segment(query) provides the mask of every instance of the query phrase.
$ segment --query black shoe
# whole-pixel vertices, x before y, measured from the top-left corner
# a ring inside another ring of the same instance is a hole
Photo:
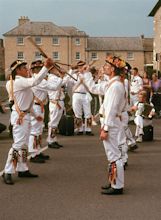
[[[83,135],[83,132],[78,132],[77,135]]]
[[[45,160],[41,158],[37,155],[35,157],[31,157],[30,160],[30,162],[37,163],[45,163]]]
[[[125,171],[128,165],[128,163],[126,161],[124,165],[124,169]]]
[[[138,147],[136,144],[134,145],[129,147],[129,151],[133,151],[137,149]]]
[[[5,184],[11,185],[15,184],[14,183],[12,179],[12,175],[11,174],[3,173],[2,177]]]
[[[111,184],[107,184],[109,185],[102,186],[101,189],[106,190],[110,188],[111,188]]]
[[[44,160],[49,160],[50,156],[49,155],[45,155],[42,153],[41,153],[37,155],[38,157]]]
[[[118,189],[110,188],[106,190],[101,192],[102,194],[109,195],[116,195],[123,194],[123,188]]]
[[[62,147],[64,146],[58,143],[59,142],[54,142],[55,144],[56,145],[61,148]]]
[[[48,147],[50,148],[57,149],[61,148],[59,146],[55,144],[55,142],[49,144],[48,142]]]
[[[30,173],[30,171],[28,170],[23,172],[18,172],[18,177],[23,177],[21,178],[26,177],[33,178],[38,177],[38,175]]]
[[[86,135],[90,136],[94,136],[94,134],[92,132],[86,131]]]

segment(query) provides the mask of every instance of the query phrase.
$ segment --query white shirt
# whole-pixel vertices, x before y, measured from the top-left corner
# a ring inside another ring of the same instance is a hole
[[[86,85],[85,79],[84,81],[85,77],[85,74],[87,74],[91,76],[92,78],[92,74],[89,72],[84,72],[86,73],[81,74],[83,73],[74,73],[72,76],[78,81],[73,80],[75,79],[70,78],[70,79],[68,78],[73,85],[73,92],[83,93],[87,93],[88,92],[88,88],[87,90],[88,86]],[[84,86],[82,82],[80,85],[80,80],[83,79],[83,83],[84,82],[86,86]],[[87,86],[87,88],[85,87]]]
[[[51,91],[55,91],[61,88],[62,82],[63,80],[61,78],[57,77],[54,81],[50,80],[43,79],[39,85],[33,87],[32,89],[34,94],[39,100],[44,101],[47,97],[49,89]],[[36,75],[38,74],[34,74],[34,78]]]
[[[106,79],[107,80],[99,81],[100,82],[96,84],[93,78],[91,73],[85,73],[84,76],[84,81],[85,83],[88,87],[90,92],[94,94],[103,95],[104,95],[108,87],[109,82],[109,78],[107,76]]]
[[[130,92],[136,93],[137,94],[143,87],[143,81],[141,77],[137,75],[138,76],[134,76],[131,81]]]
[[[62,81],[57,90],[54,90],[56,91],[49,89],[51,90],[48,90],[49,101],[50,100],[64,100],[65,96],[63,91],[62,90],[61,86],[63,82]],[[57,82],[61,79],[60,78],[52,74],[50,74],[48,78],[48,82],[49,84],[53,84],[53,85],[57,83],[59,83]]]
[[[105,94],[104,100],[103,102],[104,118],[103,127],[104,125],[104,130],[108,130],[108,126],[113,126],[117,125],[116,119],[122,112],[125,106],[126,99],[125,98],[125,89],[123,83],[119,81],[119,76],[115,76],[109,81],[109,85],[110,85]],[[112,82],[114,83],[111,83]]]
[[[31,78],[27,78],[20,76],[16,75],[13,86],[13,89],[14,97],[20,110],[23,111],[29,110],[31,107],[33,100],[33,93],[31,88],[34,86],[38,85],[43,79],[47,74],[48,70],[45,66],[44,66],[36,76]],[[13,105],[12,109],[15,110],[15,106]],[[7,89],[9,92],[9,87]]]

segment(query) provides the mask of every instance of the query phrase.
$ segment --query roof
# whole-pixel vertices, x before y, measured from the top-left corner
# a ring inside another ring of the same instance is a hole
[[[140,37],[89,37],[88,40],[88,46],[87,50],[90,51],[90,50],[93,51],[143,51],[143,47],[142,38]]]
[[[58,26],[51,22],[31,22],[30,20],[21,25],[19,25],[11,30],[4,34],[4,36],[19,36],[17,35],[25,36],[29,36],[27,35],[33,36],[37,35],[38,36],[70,36],[87,36],[85,32],[83,31],[81,31],[75,27],[64,27]]]
[[[79,37],[83,36],[87,36],[85,32],[83,31],[81,31],[75,27],[71,26],[61,26],[61,28],[71,36],[79,36]]]
[[[149,14],[148,16],[152,16],[153,17],[161,6],[161,0],[159,0],[152,10]]]
[[[27,21],[27,22],[21,25],[19,25],[3,35],[6,36],[18,36],[16,35],[29,36],[27,35],[33,36],[37,35],[38,36],[49,36],[53,35],[62,36],[68,36],[68,33],[66,32],[60,27],[51,22],[35,22]]]

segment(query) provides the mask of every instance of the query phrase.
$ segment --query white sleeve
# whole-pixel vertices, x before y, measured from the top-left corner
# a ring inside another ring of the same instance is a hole
[[[143,88],[143,81],[141,77],[140,76],[138,82],[139,80],[139,90],[142,90]]]
[[[100,95],[104,95],[108,85],[108,82],[106,81],[101,81],[100,83],[96,84],[93,78],[91,73],[86,73],[84,79],[84,81],[88,88],[91,93]]]
[[[50,90],[55,91],[59,89],[60,89],[61,85],[62,85],[62,81],[63,81],[60,77],[56,77],[51,80],[43,80],[42,83],[41,83],[37,86],[44,90]]]
[[[20,82],[16,84],[16,90],[19,90],[35,86],[39,84],[47,74],[48,73],[48,69],[44,66],[40,71],[40,72],[33,77],[29,78],[23,78],[19,81]]]

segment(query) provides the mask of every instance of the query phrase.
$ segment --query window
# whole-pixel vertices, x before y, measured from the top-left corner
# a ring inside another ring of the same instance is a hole
[[[53,52],[53,59],[55,60],[59,60],[60,59],[59,54],[59,52]]]
[[[20,36],[18,36],[17,39],[17,44],[19,45],[23,45],[24,43],[24,38]]]
[[[76,58],[76,60],[80,60],[81,59],[80,56],[80,52],[76,52],[75,60]]]
[[[59,45],[59,38],[57,37],[53,37],[53,45]]]
[[[80,38],[76,38],[75,40],[75,44],[78,45],[80,45]]]
[[[41,56],[40,52],[35,52],[35,60],[42,60],[42,54]]]
[[[127,60],[134,60],[134,53],[132,52],[127,52]]]
[[[24,53],[22,52],[18,52],[17,55],[17,59],[20,60],[24,60]]]
[[[106,51],[105,56],[114,55],[113,52],[109,53],[111,52],[107,52]]]
[[[42,37],[35,37],[35,42],[38,46],[39,45],[42,43],[41,38]]]
[[[98,56],[96,52],[92,52],[91,55],[91,60],[97,60],[98,58]]]

